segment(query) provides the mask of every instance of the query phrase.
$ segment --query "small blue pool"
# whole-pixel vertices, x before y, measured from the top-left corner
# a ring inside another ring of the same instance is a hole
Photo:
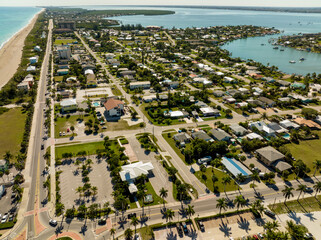
[[[285,140],[286,139],[289,140],[290,138],[290,134],[286,133],[282,136]]]
[[[98,102],[94,102],[91,104],[95,107],[99,107],[100,105],[100,103]]]

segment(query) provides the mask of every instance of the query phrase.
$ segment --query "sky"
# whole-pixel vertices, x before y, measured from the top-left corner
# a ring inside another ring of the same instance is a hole
[[[67,6],[76,5],[198,5],[196,6],[205,5],[228,6],[268,6],[272,7],[276,6],[283,7],[321,7],[321,0],[223,0],[225,1],[219,0],[158,0],[119,0],[115,1],[115,0],[56,0],[0,0],[0,6],[44,6],[57,5],[62,6],[69,5]]]

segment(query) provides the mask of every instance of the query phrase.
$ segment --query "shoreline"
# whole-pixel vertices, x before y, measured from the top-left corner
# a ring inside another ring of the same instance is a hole
[[[8,40],[1,45],[0,50],[0,77],[1,75],[0,84],[0,89],[8,83],[10,79],[14,76],[21,62],[22,55],[22,51],[25,44],[25,40],[28,35],[33,28],[35,23],[39,15],[45,10],[43,9],[36,13],[26,26],[21,29],[16,33]]]

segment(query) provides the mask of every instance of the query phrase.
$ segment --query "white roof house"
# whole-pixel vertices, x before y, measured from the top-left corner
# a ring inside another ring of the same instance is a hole
[[[88,68],[85,72],[85,75],[90,74],[94,74],[93,70],[89,69]]]
[[[291,128],[295,129],[298,129],[300,126],[297,124],[288,120],[287,118],[286,120],[284,120],[278,123],[281,125],[281,126],[287,129],[293,129]]]
[[[256,133],[249,133],[251,134],[247,134],[245,137],[250,140],[256,139],[263,140],[263,137]]]
[[[66,99],[62,101],[61,100],[60,104],[62,107],[66,107],[70,106],[77,105],[76,99]]]
[[[131,164],[122,166],[122,171],[120,171],[120,176],[123,182],[124,181],[129,181],[133,180],[142,175],[147,175],[150,173],[148,172],[154,169],[154,168],[151,162],[144,163],[141,161]]]
[[[122,180],[123,181],[127,181],[129,184],[129,191],[130,193],[134,193],[138,191],[138,190],[135,184],[134,185],[134,180],[138,177],[142,175],[147,175],[150,173],[148,172],[154,169],[154,168],[151,162],[144,163],[141,161],[131,164],[122,166],[122,171],[120,171],[120,176]]]

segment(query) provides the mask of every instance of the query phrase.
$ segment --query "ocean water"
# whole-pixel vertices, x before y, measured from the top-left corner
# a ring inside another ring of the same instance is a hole
[[[312,33],[321,32],[321,14],[291,13],[260,11],[225,10],[215,9],[177,8],[161,7],[163,8],[153,7],[123,6],[86,6],[87,9],[162,9],[175,11],[176,13],[172,15],[150,16],[136,15],[138,16],[125,16],[113,17],[123,24],[142,24],[143,26],[154,25],[161,26],[168,28],[204,27],[226,25],[253,25],[271,27],[284,31],[284,34]],[[274,36],[257,37],[233,41],[222,47],[229,50],[233,57],[239,57],[243,59],[252,59],[263,63],[277,66],[283,72],[288,73],[305,74],[314,72],[321,73],[321,54],[303,52],[288,48],[284,51],[274,50],[272,45],[267,41],[280,35],[272,35]],[[303,56],[306,60],[301,62],[298,60]],[[288,62],[292,60],[296,60],[295,65]],[[262,42],[266,45],[261,46]]]
[[[5,42],[9,40],[12,36],[28,24],[35,14],[39,12],[41,10],[40,8],[30,7],[0,7],[0,46],[2,47]]]

